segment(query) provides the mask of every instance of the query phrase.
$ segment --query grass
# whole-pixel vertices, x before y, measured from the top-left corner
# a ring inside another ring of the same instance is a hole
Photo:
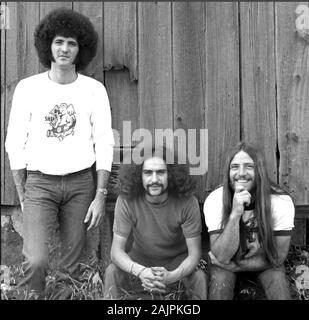
[[[291,246],[287,258],[285,262],[285,266],[289,277],[290,278],[292,294],[293,298],[300,300],[309,300],[309,246]],[[302,269],[307,269],[307,272],[298,272]]]
[[[94,258],[87,263],[81,263],[78,269],[77,276],[71,277],[68,276],[61,281],[56,281],[56,276],[55,269],[49,270],[46,280],[46,300],[62,299],[79,300],[103,300],[104,285],[103,280],[104,270],[102,270],[103,263]],[[285,264],[288,276],[290,280],[292,298],[296,300],[309,300],[309,288],[305,286],[304,273],[299,272],[300,269],[308,268],[309,264],[309,246],[298,246],[292,245],[289,251]],[[1,300],[35,300],[39,298],[32,292],[27,292],[21,289],[18,289],[16,285],[23,276],[21,263],[10,266],[10,271],[9,284],[5,284],[1,279]],[[249,280],[237,284],[235,296],[235,300],[256,300],[265,299],[263,291],[258,284]],[[178,290],[158,298],[164,300],[179,300],[184,295],[182,290],[179,286]],[[134,292],[125,292],[124,299],[129,300],[138,299]],[[199,267],[207,271],[207,263],[202,260]],[[139,299],[157,299],[158,297],[152,296],[145,296]]]

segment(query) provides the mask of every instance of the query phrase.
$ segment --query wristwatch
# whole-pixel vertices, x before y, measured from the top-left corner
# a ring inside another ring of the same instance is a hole
[[[108,192],[107,188],[97,188],[96,192],[99,192],[106,196],[107,196]]]

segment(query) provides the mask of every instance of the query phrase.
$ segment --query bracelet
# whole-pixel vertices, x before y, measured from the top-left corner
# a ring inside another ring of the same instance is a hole
[[[148,268],[146,267],[144,267],[138,272],[137,277],[139,277],[144,270]]]
[[[108,192],[107,188],[97,188],[96,192],[104,193],[103,194],[103,195],[107,196]]]

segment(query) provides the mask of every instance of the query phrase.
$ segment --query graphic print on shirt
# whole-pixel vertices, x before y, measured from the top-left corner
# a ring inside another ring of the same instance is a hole
[[[56,105],[49,113],[45,118],[45,122],[48,122],[52,129],[47,130],[47,137],[55,137],[62,141],[66,136],[70,135],[74,135],[74,130],[76,123],[75,111],[72,104],[61,103],[60,105]]]
[[[249,210],[247,211],[245,210],[241,220],[242,226],[240,232],[240,246],[241,258],[247,257],[245,258],[247,258],[251,257],[257,253],[261,246],[259,242],[258,235],[258,227],[256,218],[254,212],[254,210]]]

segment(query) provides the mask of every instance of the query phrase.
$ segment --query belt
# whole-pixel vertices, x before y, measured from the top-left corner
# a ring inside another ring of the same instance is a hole
[[[88,172],[88,171],[92,171],[92,169],[90,167],[79,171],[78,171],[66,174],[60,175],[46,174],[38,170],[27,170],[27,173],[34,174],[44,175],[48,176],[57,177],[72,176]]]

